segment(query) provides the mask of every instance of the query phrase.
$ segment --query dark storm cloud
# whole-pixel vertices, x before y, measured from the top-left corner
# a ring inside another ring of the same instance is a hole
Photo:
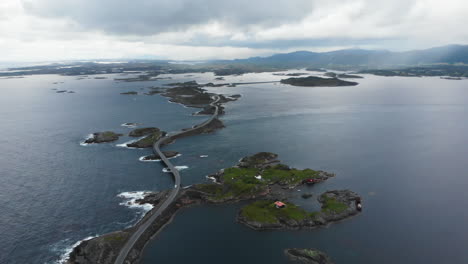
[[[279,25],[283,23],[298,21],[308,14],[313,8],[311,0],[281,0],[277,1],[267,0],[143,0],[130,1],[124,0],[23,0],[23,5],[26,11],[32,14],[44,17],[58,17],[71,19],[86,29],[95,29],[114,34],[125,34],[148,35],[172,31],[183,30],[191,26],[216,21],[239,29],[243,29],[253,25],[258,27]]]

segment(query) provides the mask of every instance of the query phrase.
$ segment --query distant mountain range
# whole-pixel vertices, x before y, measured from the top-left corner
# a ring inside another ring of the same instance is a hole
[[[402,52],[394,52],[383,50],[374,50],[352,49],[334,51],[321,53],[305,51],[300,51],[282,54],[278,54],[268,57],[254,57],[246,59],[240,59],[231,61],[232,63],[249,64],[268,66],[297,67],[324,67],[336,65],[369,68],[383,68],[400,66],[402,67],[409,66],[444,63],[451,64],[461,63],[468,64],[468,45],[450,45],[446,46],[438,47],[422,50],[418,50]]]

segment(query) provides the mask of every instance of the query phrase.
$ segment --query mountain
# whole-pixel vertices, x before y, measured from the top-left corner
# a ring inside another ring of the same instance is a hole
[[[282,54],[278,54],[268,57],[254,57],[246,59],[242,59],[231,61],[235,63],[252,64],[270,66],[295,67],[322,67],[334,65],[335,66],[345,66],[381,68],[400,66],[411,66],[424,64],[428,64],[449,63],[447,64],[461,63],[468,64],[468,45],[449,45],[447,46],[438,47],[422,50],[418,50],[402,52],[395,52],[383,50],[374,50],[350,49],[319,53],[306,51],[300,51]]]

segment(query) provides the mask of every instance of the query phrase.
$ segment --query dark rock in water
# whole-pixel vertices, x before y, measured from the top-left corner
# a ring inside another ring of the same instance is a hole
[[[319,86],[327,87],[342,86],[353,86],[359,84],[355,82],[344,81],[336,78],[324,78],[312,76],[308,76],[310,77],[302,77],[285,79],[281,80],[281,83],[296,86],[316,87]]]
[[[286,74],[286,76],[297,76],[310,75],[307,73],[290,73]]]
[[[159,160],[162,158],[159,155],[155,154],[151,155],[149,155],[144,157],[143,160],[146,161],[155,160]],[[167,158],[171,158],[176,156],[180,153],[176,151],[162,151],[163,153]]]
[[[136,95],[139,93],[135,91],[128,91],[130,92],[125,92],[119,93],[122,95]]]
[[[56,91],[56,93],[65,93],[68,91],[66,90],[60,90]]]
[[[216,78],[214,79],[216,80],[225,80],[224,77],[218,77]]]
[[[150,204],[154,206],[158,205],[162,200],[169,192],[170,191],[166,190],[164,191],[153,193],[149,193],[144,196],[144,198],[136,200],[135,202],[142,205],[145,204]]]
[[[68,93],[76,93],[73,91],[68,91]]]
[[[200,86],[204,87],[220,87],[230,85],[227,83],[216,84],[209,82],[211,83],[207,83]]]
[[[173,86],[190,87],[194,87],[194,86],[198,87],[200,85],[195,81],[187,81],[189,82],[184,82],[180,83],[182,82],[173,83],[165,84],[168,86]]]
[[[277,159],[278,155],[274,153],[266,152],[261,152],[254,155],[242,158],[239,163],[237,167],[244,168],[264,168],[272,165],[279,162]]]
[[[327,70],[318,68],[306,68],[307,71],[311,71],[322,72],[327,72]]]
[[[311,198],[313,195],[314,194],[306,193],[304,194],[302,194],[301,197],[305,199]]]
[[[118,140],[121,135],[122,137],[122,134],[118,134],[110,131],[107,131],[103,132],[99,132],[93,133],[93,137],[90,138],[84,141],[88,144],[95,143],[101,143],[112,142]]]
[[[149,127],[147,128],[139,128],[132,130],[129,134],[130,137],[140,137],[154,133],[159,132],[161,130],[155,127]]]
[[[336,77],[341,78],[348,78],[353,79],[351,78],[361,79],[365,77],[363,77],[358,75],[344,74],[340,74]]]
[[[333,263],[329,257],[324,253],[316,249],[308,249],[290,248],[292,249],[287,249],[283,252],[288,256],[290,260],[304,263],[317,264],[333,264]]]
[[[237,99],[241,97],[241,95],[239,94],[235,94],[230,96],[232,98],[233,98]]]

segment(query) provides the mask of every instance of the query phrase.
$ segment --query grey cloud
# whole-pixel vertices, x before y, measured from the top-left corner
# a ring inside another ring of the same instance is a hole
[[[298,21],[312,11],[314,1],[308,0],[234,0],[137,0],[133,1],[123,0],[23,0],[23,5],[26,11],[31,14],[44,17],[58,17],[71,19],[86,29],[97,29],[113,34],[125,34],[148,35],[164,32],[183,30],[193,25],[203,24],[208,22],[217,21],[227,25],[242,29],[252,26],[275,26],[284,23]]]

